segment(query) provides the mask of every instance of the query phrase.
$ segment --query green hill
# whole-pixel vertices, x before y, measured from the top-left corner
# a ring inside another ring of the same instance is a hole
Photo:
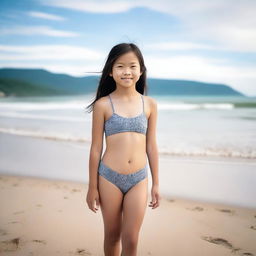
[[[42,69],[27,69],[5,68],[1,68],[0,73],[1,85],[0,90],[9,95],[23,96],[36,95],[63,95],[95,93],[99,82],[100,77],[98,76],[75,77],[63,74],[55,74]],[[148,95],[163,95],[206,96],[246,96],[229,86],[228,85],[184,80],[160,79],[148,78]]]
[[[46,96],[63,94],[65,93],[54,89],[46,88],[36,84],[32,84],[27,82],[14,79],[8,79],[0,78],[0,90],[4,95],[2,96]]]

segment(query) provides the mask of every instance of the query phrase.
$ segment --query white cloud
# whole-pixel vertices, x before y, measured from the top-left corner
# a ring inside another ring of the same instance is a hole
[[[44,5],[58,7],[71,9],[79,11],[83,11],[95,13],[113,13],[124,12],[132,8],[140,5],[136,4],[136,2],[124,1],[102,1],[96,2],[98,1],[75,0],[71,1],[67,0],[40,0],[41,4]]]
[[[204,44],[189,42],[166,42],[162,43],[157,43],[149,44],[145,44],[145,49],[161,51],[170,50],[187,50],[204,49],[210,50],[212,49],[216,49],[216,47],[214,46]]]
[[[58,15],[55,15],[47,13],[35,11],[31,11],[26,13],[28,14],[28,15],[32,17],[45,19],[50,20],[52,20],[61,21],[66,19]]]
[[[180,36],[193,41],[207,40],[220,44],[220,48],[228,49],[233,51],[250,52],[256,52],[256,17],[255,13],[256,7],[256,1],[250,0],[239,1],[229,0],[216,0],[212,1],[198,0],[189,1],[187,0],[178,0],[174,1],[164,0],[138,0],[120,1],[110,0],[106,1],[76,0],[71,1],[65,0],[41,0],[40,2],[44,5],[96,13],[114,13],[123,12],[135,7],[143,7],[169,14],[177,18],[182,27],[182,31],[178,32]]]
[[[144,57],[147,68],[149,77],[161,78],[182,79],[210,82],[217,83],[226,84],[246,94],[252,95],[253,93],[255,96],[256,72],[255,73],[256,67],[240,67],[230,64],[227,60],[223,59],[214,59],[206,58],[195,56],[189,56],[183,55],[172,57],[168,57],[160,58],[156,56],[150,55]]]
[[[162,58],[152,55],[145,55],[144,58],[147,68],[149,78],[172,79],[183,79],[207,82],[219,83],[228,85],[239,91],[248,95],[255,95],[255,90],[256,78],[255,67],[240,67],[232,65],[225,59],[214,59],[192,56],[183,55],[172,57],[166,57]],[[42,68],[55,73],[65,73],[75,76],[100,75],[100,73],[85,73],[88,72],[101,71],[103,67],[104,63],[102,62],[103,56],[99,54],[98,59],[94,59],[93,54],[88,58],[88,55],[84,55],[84,59],[82,59],[78,56],[79,50],[75,56],[77,56],[77,60],[70,62],[71,61],[63,62],[58,62],[60,58],[54,62],[49,59],[51,61],[33,61],[28,59],[24,61],[19,60],[1,60],[0,65],[2,67],[31,68]],[[28,56],[34,55],[35,47],[31,52],[27,51]],[[64,53],[68,48],[62,47]],[[4,46],[0,46],[0,50],[2,50]],[[44,46],[40,49],[44,50]],[[11,50],[6,48],[5,50]],[[23,49],[17,49],[20,51]]]
[[[173,1],[159,0],[161,1],[152,1],[147,3],[152,9],[167,13],[177,17],[182,25],[182,30],[179,35],[189,39],[191,41],[199,41],[204,40],[211,41],[218,44],[221,48],[234,51],[247,52],[256,52],[256,17],[255,12],[256,6],[256,2],[251,0],[239,1],[228,0],[222,1],[223,0],[207,1],[201,0],[191,1],[189,5],[187,0]]]
[[[79,34],[73,32],[60,30],[56,30],[46,26],[14,26],[16,27],[4,28],[0,28],[0,31],[1,35],[8,35],[12,34],[19,35],[17,34],[26,35],[41,35],[57,37],[72,37],[79,36]]]
[[[56,60],[54,61],[63,60],[100,60],[103,58],[103,54],[95,50],[89,49],[85,47],[76,46],[62,45],[44,45],[22,46],[18,46],[0,45],[0,57],[1,61],[18,61],[23,60],[21,61],[36,60],[38,61],[43,60]]]
[[[103,67],[99,64],[94,64],[86,62],[82,64],[71,65],[68,63],[50,63],[40,64],[36,62],[22,62],[6,63],[2,62],[1,64],[0,62],[0,68],[17,68],[38,69],[44,69],[50,72],[62,74],[66,74],[78,77],[88,76],[95,75],[100,75],[100,73],[90,73],[93,72],[101,72],[102,68]]]

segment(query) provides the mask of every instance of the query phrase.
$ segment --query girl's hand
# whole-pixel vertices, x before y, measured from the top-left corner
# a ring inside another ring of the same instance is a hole
[[[160,204],[160,202],[161,198],[159,193],[159,189],[158,185],[153,185],[151,191],[151,195],[152,199],[150,203],[149,207],[153,207],[151,208],[153,209],[157,208]]]
[[[99,195],[98,190],[97,188],[93,189],[94,188],[89,188],[88,191],[86,200],[89,208],[90,209],[94,212],[95,212],[95,214],[98,209],[100,204],[99,199]],[[96,202],[96,208],[95,205],[95,200]]]

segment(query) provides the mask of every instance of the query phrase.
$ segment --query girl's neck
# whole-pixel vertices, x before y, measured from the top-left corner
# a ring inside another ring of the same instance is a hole
[[[112,92],[112,95],[123,98],[133,98],[133,97],[138,95],[140,93],[133,87],[131,88],[116,88],[115,91]]]

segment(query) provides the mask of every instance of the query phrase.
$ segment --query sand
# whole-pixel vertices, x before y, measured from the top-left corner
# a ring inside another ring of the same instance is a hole
[[[1,207],[0,216],[0,255],[38,255],[104,255],[103,248],[103,222],[100,209],[96,214],[88,208],[86,202],[87,184],[82,183],[47,179],[21,176],[0,175],[0,203]],[[148,206],[141,231],[138,247],[138,256],[148,255],[165,256],[173,255],[177,256],[194,255],[220,256],[229,255],[256,255],[256,209],[228,206],[230,205],[208,203],[177,198],[168,199],[163,197],[160,206],[153,210]]]

